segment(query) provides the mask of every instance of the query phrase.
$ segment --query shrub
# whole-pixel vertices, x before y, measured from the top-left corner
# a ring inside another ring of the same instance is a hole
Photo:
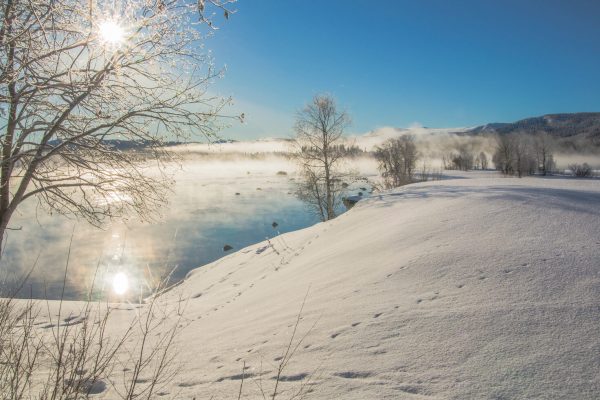
[[[592,170],[588,163],[579,164],[575,163],[574,164],[570,164],[568,168],[571,172],[573,176],[578,177],[590,177],[592,174]]]
[[[175,374],[176,368],[171,350],[181,325],[182,311],[177,305],[173,311],[168,305],[158,301],[164,289],[163,280],[155,290],[155,295],[151,296],[124,327],[119,316],[119,322],[113,321],[114,305],[87,300],[76,313],[66,314],[63,300],[55,302],[37,300],[16,299],[13,291],[0,298],[0,400],[58,400],[87,399],[91,395],[102,393],[112,387],[117,397],[126,400],[135,399],[154,399],[157,393]],[[122,382],[116,383],[111,376],[116,366],[122,367]],[[119,334],[108,330],[109,323],[118,326]],[[154,339],[160,330],[159,339]]]

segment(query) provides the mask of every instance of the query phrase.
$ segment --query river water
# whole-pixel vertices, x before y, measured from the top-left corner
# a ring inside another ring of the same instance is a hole
[[[33,201],[23,205],[12,221],[12,225],[23,229],[9,232],[5,250],[0,263],[0,273],[5,279],[3,285],[5,289],[20,275],[35,265],[31,276],[18,296],[54,299],[61,298],[71,235],[72,241],[64,294],[65,299],[84,299],[93,286],[96,298],[109,291],[117,274],[127,277],[127,296],[131,299],[146,291],[160,277],[171,272],[171,282],[181,279],[192,269],[204,265],[241,248],[277,235],[306,227],[318,222],[318,218],[295,196],[294,165],[282,158],[267,159],[245,159],[224,161],[208,160],[187,161],[173,168],[175,183],[168,207],[159,220],[153,223],[142,223],[133,219],[129,222],[115,221],[99,230],[86,222],[55,215],[50,216]],[[226,244],[233,249],[224,252]]]

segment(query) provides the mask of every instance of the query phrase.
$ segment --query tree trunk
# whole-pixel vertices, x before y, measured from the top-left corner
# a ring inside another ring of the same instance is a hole
[[[3,253],[4,255],[5,236],[10,218],[8,211],[3,211],[1,215],[0,216],[0,260],[1,260]]]
[[[14,140],[17,121],[17,111],[18,99],[15,80],[13,76],[14,70],[14,64],[15,46],[13,42],[10,42],[8,52],[6,71],[5,72],[9,80],[8,87],[8,97],[9,109],[6,127],[6,135],[2,147],[0,175],[0,258],[3,251],[3,241],[5,232],[12,212],[9,212],[10,202],[10,180],[14,161],[11,160],[12,154],[12,149]],[[12,1],[9,1],[6,9],[8,13],[5,20],[6,30],[3,34],[7,36],[11,34],[12,28],[13,17],[10,12],[12,5]]]
[[[329,153],[329,149],[326,141],[326,137],[324,137],[325,144],[324,147],[324,166],[325,178],[326,202],[327,220],[333,219],[335,217],[333,208],[333,204],[331,180],[330,172]]]

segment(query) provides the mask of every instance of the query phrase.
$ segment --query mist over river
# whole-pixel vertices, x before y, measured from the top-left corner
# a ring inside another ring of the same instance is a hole
[[[101,229],[96,228],[81,220],[70,219],[60,215],[48,215],[46,211],[38,208],[36,201],[30,201],[21,206],[10,225],[22,229],[9,231],[0,266],[0,273],[5,281],[2,285],[6,290],[16,278],[34,266],[32,275],[18,296],[55,299],[61,296],[70,240],[73,236],[64,297],[68,299],[84,299],[93,283],[97,298],[110,292],[112,278],[121,272],[128,276],[129,296],[131,300],[148,291],[150,283],[171,272],[171,283],[184,278],[187,272],[249,245],[283,233],[303,228],[318,222],[318,218],[295,196],[295,166],[283,157],[265,157],[258,159],[244,158],[227,160],[204,159],[188,160],[178,165],[168,166],[175,181],[173,191],[169,196],[169,204],[158,220],[152,223],[142,223],[133,218],[127,221],[114,221]],[[225,245],[231,246],[232,250],[224,251]]]

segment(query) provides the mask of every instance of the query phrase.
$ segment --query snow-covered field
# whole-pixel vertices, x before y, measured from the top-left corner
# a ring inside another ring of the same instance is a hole
[[[298,348],[280,378],[281,398],[288,398],[303,385],[308,399],[594,399],[600,397],[600,180],[501,178],[492,173],[468,173],[446,180],[412,185],[362,201],[337,219],[254,245],[190,272],[185,281],[162,297],[170,305],[186,299],[185,320],[175,351],[182,370],[160,393],[163,398],[194,399],[237,399],[245,362],[243,398],[261,398],[260,385],[269,396],[282,354],[297,327],[292,346]],[[96,397],[114,398],[108,389]],[[295,320],[306,297],[298,326]],[[134,313],[135,307],[125,308],[119,313]]]

